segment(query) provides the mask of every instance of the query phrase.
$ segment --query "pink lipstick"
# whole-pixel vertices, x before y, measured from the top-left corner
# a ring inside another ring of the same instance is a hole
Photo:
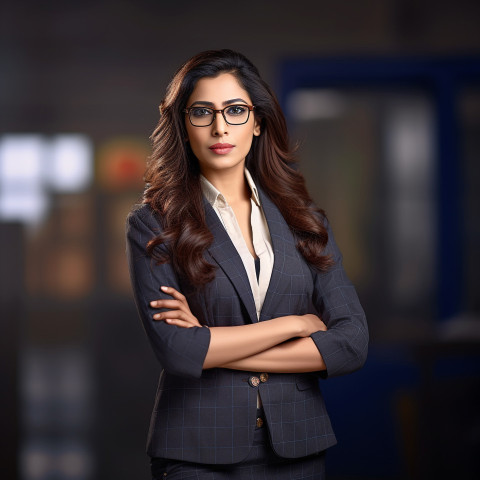
[[[209,149],[213,151],[215,153],[221,155],[230,153],[233,149],[234,147],[235,146],[228,143],[217,143],[215,144],[210,146]]]

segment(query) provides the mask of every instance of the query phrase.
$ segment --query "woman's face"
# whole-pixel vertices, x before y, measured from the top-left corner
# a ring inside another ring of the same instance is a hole
[[[231,125],[227,123],[221,113],[217,113],[213,122],[210,126],[198,127],[192,125],[187,115],[185,115],[185,124],[191,148],[199,162],[200,169],[203,175],[209,179],[225,172],[232,173],[237,170],[243,173],[245,158],[251,147],[253,136],[260,135],[260,127],[252,111],[247,122],[241,125]],[[253,105],[250,96],[240,85],[237,80],[232,74],[225,73],[215,77],[205,77],[199,80],[188,100],[187,107],[206,107],[219,110],[231,105]]]

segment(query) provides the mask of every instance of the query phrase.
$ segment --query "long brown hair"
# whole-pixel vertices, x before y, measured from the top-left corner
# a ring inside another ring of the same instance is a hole
[[[160,214],[163,231],[148,243],[147,252],[160,263],[171,261],[175,269],[193,285],[201,285],[213,280],[215,267],[206,260],[203,254],[213,241],[213,236],[206,224],[199,174],[198,162],[188,144],[183,110],[198,80],[204,77],[215,77],[222,73],[232,73],[249,95],[255,108],[255,118],[260,123],[261,135],[254,137],[251,149],[246,158],[246,165],[256,182],[270,198],[278,208],[297,239],[297,248],[306,260],[317,269],[324,271],[331,265],[331,258],[322,254],[329,237],[323,221],[325,213],[314,206],[306,189],[303,176],[294,168],[295,162],[289,143],[285,119],[274,93],[261,78],[255,66],[242,54],[229,50],[202,52],[191,58],[177,71],[167,89],[166,95],[160,106],[160,120],[152,135],[153,151],[148,163],[145,179],[147,183],[143,201]]]

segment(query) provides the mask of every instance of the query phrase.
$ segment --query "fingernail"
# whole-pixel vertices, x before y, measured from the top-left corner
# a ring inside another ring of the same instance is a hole
[[[168,287],[166,286],[161,286],[161,290],[166,291],[168,290]]]
[[[150,306],[154,307],[157,306],[157,302],[155,301],[151,301],[150,304]]]

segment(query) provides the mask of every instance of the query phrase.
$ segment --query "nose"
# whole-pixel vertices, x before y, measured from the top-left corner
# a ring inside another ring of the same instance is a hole
[[[212,132],[214,136],[222,136],[226,134],[228,134],[228,125],[223,116],[221,111],[217,111],[215,114],[214,120],[212,124]]]

